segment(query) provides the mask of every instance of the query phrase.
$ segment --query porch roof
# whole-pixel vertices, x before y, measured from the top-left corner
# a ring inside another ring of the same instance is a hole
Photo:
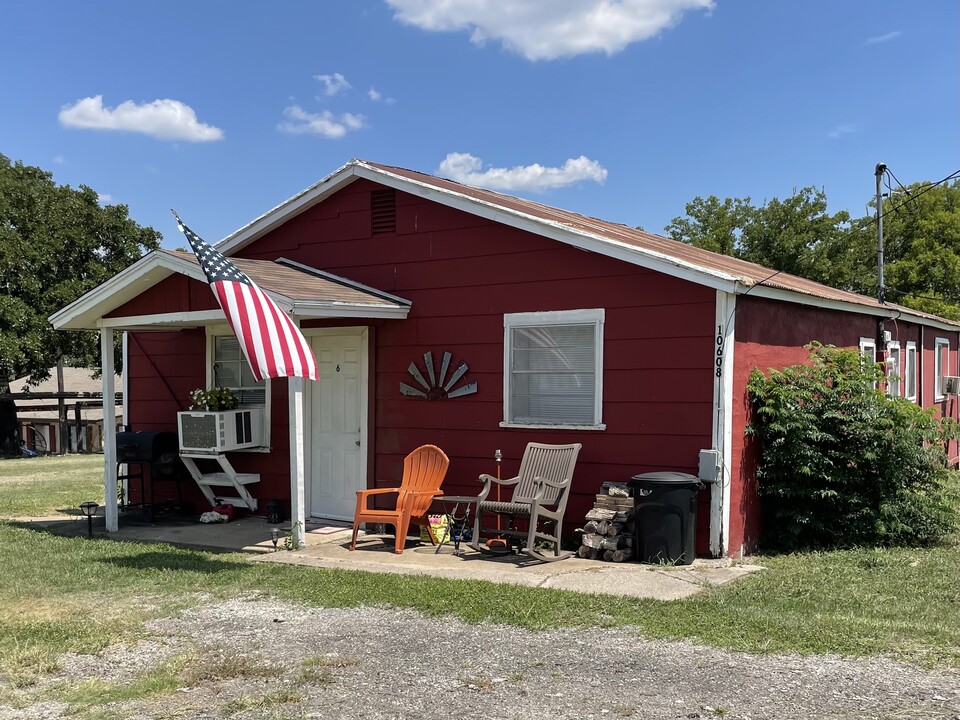
[[[172,275],[179,274],[206,284],[206,279],[194,254],[180,251],[158,250],[150,253],[102,284],[51,316],[50,321],[56,329],[75,330],[97,330],[108,327],[120,330],[163,330],[182,327],[194,327],[225,322],[225,316],[221,309],[161,313],[146,315],[111,317],[111,313]],[[240,268],[286,312],[297,319],[334,318],[382,318],[405,319],[411,306],[410,301],[345,278],[282,258],[276,261],[230,258]]]

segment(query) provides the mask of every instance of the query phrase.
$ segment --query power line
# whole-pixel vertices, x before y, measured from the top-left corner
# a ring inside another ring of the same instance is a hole
[[[912,195],[908,192],[908,199],[898,205],[892,207],[885,212],[881,213],[880,217],[884,217],[891,212],[897,211],[902,207],[938,186],[950,180],[960,176],[960,168],[944,178],[923,188],[922,190]],[[898,179],[896,183],[900,184]],[[888,168],[887,172],[890,172]],[[891,204],[892,206],[892,197]]]

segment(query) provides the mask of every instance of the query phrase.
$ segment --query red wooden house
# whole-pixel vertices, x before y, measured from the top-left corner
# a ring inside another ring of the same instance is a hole
[[[452,458],[445,489],[460,494],[476,491],[478,474],[493,471],[494,450],[503,450],[505,474],[514,471],[527,441],[583,443],[566,520],[576,528],[603,481],[625,481],[637,473],[667,469],[697,474],[700,450],[716,450],[721,481],[701,493],[698,552],[720,557],[752,550],[760,530],[751,451],[743,439],[747,415],[746,383],[750,371],[802,362],[811,339],[877,353],[877,339],[890,332],[887,354],[903,379],[890,390],[955,415],[955,398],[943,395],[942,377],[957,374],[959,324],[678,243],[649,233],[400,168],[353,161],[237,231],[217,246],[295,318],[316,351],[321,381],[271,380],[258,387],[249,380],[236,345],[192,254],[155,251],[50,318],[57,328],[99,330],[107,348],[115,332],[127,331],[128,416],[133,430],[175,430],[191,389],[219,384],[241,391],[247,404],[265,408],[264,432],[258,448],[228,454],[234,468],[260,481],[247,486],[262,510],[267,499],[287,504],[294,522],[311,516],[351,520],[356,490],[398,482],[404,454],[422,443],[438,444]],[[108,437],[105,459],[108,498],[116,475],[114,449]],[[111,354],[105,353],[104,378],[113,378]],[[108,528],[116,529],[116,510],[108,508]]]

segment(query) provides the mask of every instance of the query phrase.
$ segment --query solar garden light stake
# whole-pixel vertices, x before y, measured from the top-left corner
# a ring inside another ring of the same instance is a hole
[[[497,515],[497,530],[498,534],[496,538],[489,539],[487,543],[488,548],[503,548],[507,546],[507,541],[500,535],[501,525],[501,518],[499,512]],[[502,454],[500,449],[496,449],[494,457],[497,465],[497,479],[500,480],[501,476],[501,468]],[[499,482],[497,484],[497,502],[499,503],[501,499],[501,488]]]
[[[279,538],[279,528],[272,528],[271,530],[272,538],[272,542],[275,553],[279,550],[278,546]]]
[[[92,527],[92,522],[93,516],[99,507],[98,503],[90,501],[79,504],[80,509],[86,517],[88,522],[88,538],[93,538]]]

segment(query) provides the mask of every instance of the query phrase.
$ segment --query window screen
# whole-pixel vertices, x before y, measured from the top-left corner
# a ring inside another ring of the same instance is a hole
[[[218,387],[226,387],[231,389],[237,397],[240,406],[265,406],[266,386],[266,381],[262,380],[258,383],[255,379],[248,363],[241,350],[238,338],[231,336],[219,336],[215,338],[214,357],[214,385]]]
[[[508,404],[506,421],[510,423],[589,426],[599,424],[599,379],[602,369],[598,367],[599,345],[602,341],[600,318],[585,323],[573,322],[542,322],[550,313],[536,313],[538,323],[527,324],[521,320],[507,318]],[[564,313],[556,313],[558,320],[564,319]]]

